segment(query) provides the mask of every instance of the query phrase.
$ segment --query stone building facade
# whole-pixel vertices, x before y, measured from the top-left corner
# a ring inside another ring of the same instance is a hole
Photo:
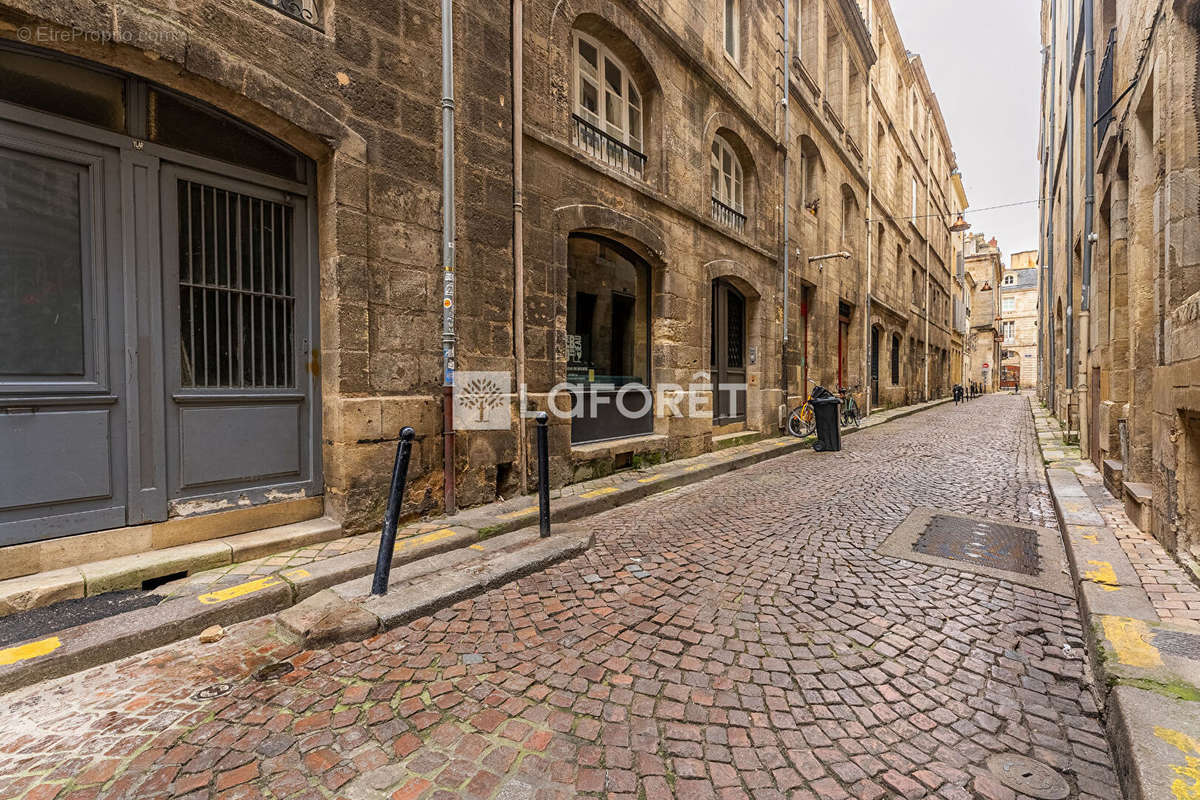
[[[1037,267],[1037,250],[1012,253],[1008,267],[1004,270],[1000,292],[1001,378],[1004,388],[1034,389],[1037,385],[1037,351],[1038,327],[1039,271]]]
[[[1004,270],[1002,253],[995,238],[988,240],[984,234],[978,233],[967,236],[965,248],[965,269],[970,278],[971,293],[970,312],[970,327],[967,337],[967,369],[965,378],[968,383],[973,382],[981,390],[987,392],[997,391],[999,387],[999,366],[1001,353],[1000,332],[1001,308],[1000,288]]]
[[[0,198],[25,186],[32,211],[0,235],[0,248],[20,255],[22,290],[0,298],[20,311],[12,336],[35,330],[77,350],[59,363],[38,350],[0,368],[0,395],[14,420],[0,435],[37,452],[0,500],[0,546],[38,548],[41,569],[56,563],[45,543],[82,533],[112,556],[326,514],[353,533],[377,526],[400,429],[417,431],[404,515],[435,513],[446,506],[449,471],[460,508],[510,496],[533,487],[532,430],[511,393],[509,429],[457,431],[450,472],[443,456],[443,313],[453,307],[457,373],[484,371],[525,378],[527,411],[552,407],[564,383],[577,388],[576,402],[603,408],[623,389],[651,396],[650,414],[619,419],[601,410],[588,419],[551,417],[551,473],[556,486],[645,462],[696,455],[739,437],[773,435],[813,382],[860,387],[880,407],[946,394],[951,380],[952,254],[947,227],[966,200],[953,191],[955,163],[949,135],[919,58],[907,53],[887,2],[873,3],[869,21],[852,0],[790,0],[790,65],[782,53],[784,8],[776,2],[712,1],[704,14],[632,0],[453,3],[453,101],[443,101],[441,12],[434,2],[209,0],[183,5],[123,0],[101,7],[0,0]],[[444,293],[441,113],[454,109],[454,292]],[[80,464],[78,485],[55,484],[54,462],[83,442],[109,442]],[[65,244],[52,252],[41,243],[50,230]]]
[[[1197,64],[1200,59],[1200,5],[1192,0],[1043,4],[1042,31],[1047,54],[1043,73],[1042,202],[1043,325],[1040,374],[1042,399],[1078,438],[1083,452],[1103,471],[1108,487],[1124,500],[1132,519],[1173,551],[1185,554],[1200,546],[1200,296],[1200,182],[1200,113]]]

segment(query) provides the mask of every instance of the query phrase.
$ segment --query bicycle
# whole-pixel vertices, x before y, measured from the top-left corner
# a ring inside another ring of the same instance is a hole
[[[815,412],[811,401],[815,397],[819,398],[829,396],[829,392],[809,378],[808,383],[814,386],[813,391],[803,404],[791,410],[787,422],[787,429],[790,434],[799,438],[804,438],[811,435],[815,432]]]
[[[844,387],[839,387],[838,396],[843,400],[842,413],[842,426],[845,427],[852,425],[856,428],[860,427],[862,416],[861,410],[854,397],[861,387],[856,386],[848,388]]]

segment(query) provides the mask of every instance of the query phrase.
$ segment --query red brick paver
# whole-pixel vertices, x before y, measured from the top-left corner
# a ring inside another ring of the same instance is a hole
[[[0,708],[0,797],[208,797],[220,792],[276,798],[637,798],[933,798],[967,800],[1001,790],[983,766],[994,752],[1016,751],[1043,760],[1068,777],[1074,798],[1109,800],[1120,797],[1082,660],[1078,614],[1074,601],[996,579],[879,556],[873,550],[917,505],[1053,527],[1053,517],[1025,399],[994,395],[960,407],[945,406],[845,438],[843,453],[790,455],[594,517],[597,545],[587,554],[362,643],[300,654],[272,637],[269,619],[246,623],[214,646],[188,641],[80,675],[13,693]],[[296,668],[278,680],[253,680],[255,666],[287,658]]]

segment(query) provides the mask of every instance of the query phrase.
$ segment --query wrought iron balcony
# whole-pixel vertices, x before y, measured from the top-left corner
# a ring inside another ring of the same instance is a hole
[[[573,143],[592,158],[639,179],[644,179],[646,155],[639,152],[578,115],[573,113],[572,118],[574,122]]]
[[[1097,106],[1101,114],[1097,122],[1097,148],[1102,144],[1109,126],[1113,118],[1113,88],[1116,35],[1116,29],[1114,26],[1109,33],[1105,54],[1100,69],[1097,96]]]
[[[261,4],[274,9],[294,19],[319,30],[324,31],[320,0],[255,0]]]
[[[735,230],[740,233],[744,231],[746,216],[732,207],[724,203],[715,197],[712,197],[712,218],[716,221]]]

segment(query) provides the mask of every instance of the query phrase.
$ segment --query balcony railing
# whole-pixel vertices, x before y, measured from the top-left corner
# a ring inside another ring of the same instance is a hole
[[[731,228],[740,233],[744,231],[746,216],[742,213],[724,203],[715,197],[712,197],[712,218],[719,223]]]
[[[319,0],[256,0],[261,4],[274,9],[292,18],[319,30],[323,30],[323,22]]]
[[[640,179],[644,178],[646,156],[622,142],[578,115],[573,113],[574,128],[573,139],[574,145],[593,158],[620,171]]]
[[[1106,49],[1100,70],[1097,97],[1097,106],[1100,110],[1101,115],[1097,122],[1097,148],[1102,144],[1109,126],[1113,118],[1113,87],[1116,35],[1116,27],[1110,30]]]

